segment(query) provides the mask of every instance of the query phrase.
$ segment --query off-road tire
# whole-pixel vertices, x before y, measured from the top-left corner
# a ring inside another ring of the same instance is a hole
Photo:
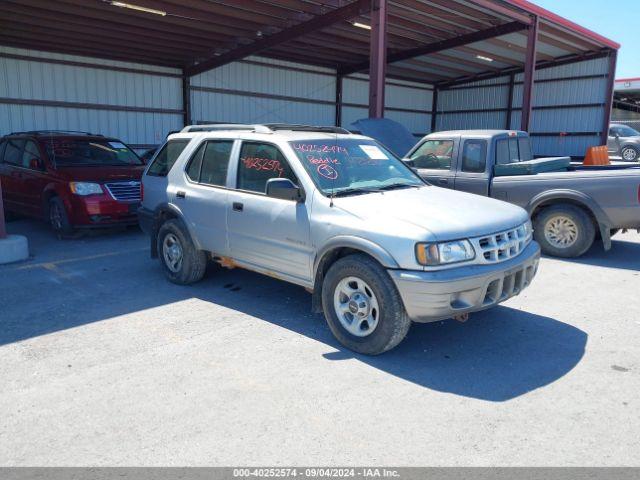
[[[70,222],[65,208],[64,203],[60,197],[54,196],[48,201],[47,218],[48,222],[53,231],[59,238],[66,237],[73,235],[74,229]]]
[[[626,146],[622,148],[620,153],[623,160],[628,161],[638,161],[639,156],[640,152],[638,148],[631,146]]]
[[[353,254],[337,260],[329,269],[324,278],[322,289],[322,304],[326,320],[332,332],[342,345],[358,353],[370,355],[377,355],[387,351],[398,345],[406,336],[411,324],[400,295],[394,283],[382,266],[372,258],[362,254]],[[340,322],[334,308],[334,292],[339,282],[343,279],[351,276],[358,277],[368,284],[377,298],[379,309],[379,319],[375,330],[367,336],[361,337],[353,335],[346,330]]]
[[[596,229],[592,220],[588,213],[580,207],[568,204],[562,204],[560,205],[554,205],[543,209],[534,219],[534,238],[540,244],[542,252],[548,255],[552,256],[568,258],[578,257],[584,254],[592,245],[596,235]],[[574,223],[577,228],[577,238],[573,244],[564,248],[559,248],[548,241],[545,235],[545,225],[554,217],[560,216],[568,217]]]
[[[159,229],[157,237],[157,241],[158,257],[166,276],[171,282],[182,285],[188,285],[200,281],[205,274],[207,265],[207,253],[196,248],[188,232],[180,220],[172,219],[163,223]],[[167,235],[173,235],[178,241],[182,249],[182,261],[180,269],[176,272],[172,271],[167,264],[165,258],[163,251],[163,244]]]

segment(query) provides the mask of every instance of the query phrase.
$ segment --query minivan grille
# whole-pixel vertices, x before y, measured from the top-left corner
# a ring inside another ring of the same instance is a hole
[[[141,200],[141,192],[140,181],[129,181],[125,182],[117,182],[105,183],[105,186],[113,198],[119,201],[138,202]]]
[[[475,248],[479,258],[476,259],[481,263],[496,263],[508,260],[518,255],[528,246],[532,239],[531,232],[528,232],[524,224],[516,228],[494,234],[472,239]]]

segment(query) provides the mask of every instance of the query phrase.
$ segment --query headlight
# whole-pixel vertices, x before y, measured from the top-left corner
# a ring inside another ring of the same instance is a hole
[[[92,195],[97,194],[102,194],[104,193],[101,186],[97,183],[83,182],[70,182],[69,186],[72,192],[77,195],[84,196]]]
[[[436,243],[420,243],[416,245],[416,256],[418,263],[428,266],[456,263],[471,260],[475,258],[475,252],[471,244],[468,240],[459,240],[450,242]]]

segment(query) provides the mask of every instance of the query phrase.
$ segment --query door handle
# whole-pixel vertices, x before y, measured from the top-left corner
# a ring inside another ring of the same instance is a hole
[[[243,203],[237,202],[233,202],[233,204],[232,206],[234,211],[237,211],[242,212],[243,210]]]
[[[439,178],[438,181],[439,184],[444,185],[448,185],[449,182],[448,179],[444,178]]]
[[[176,197],[178,198],[182,198],[182,199],[186,198],[186,193],[183,191],[177,191],[176,193]]]

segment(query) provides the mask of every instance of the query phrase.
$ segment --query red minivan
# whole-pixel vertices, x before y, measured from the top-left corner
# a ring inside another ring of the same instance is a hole
[[[79,228],[137,224],[136,212],[141,200],[141,176],[145,165],[130,148],[117,139],[81,132],[33,131],[14,133],[0,138],[0,178],[5,212],[47,220],[58,235],[67,235]]]

